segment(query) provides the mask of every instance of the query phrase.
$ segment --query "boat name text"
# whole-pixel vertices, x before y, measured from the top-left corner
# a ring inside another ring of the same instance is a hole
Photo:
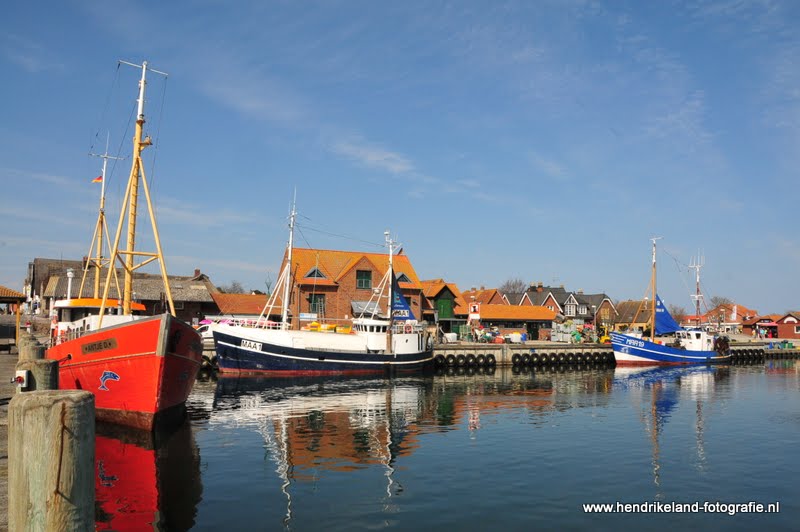
[[[241,347],[244,348],[252,349],[254,350],[261,351],[262,347],[262,343],[252,341],[243,339],[241,342]]]
[[[644,348],[645,345],[644,341],[636,339],[627,338],[626,341],[626,345],[630,345],[635,347]]]
[[[82,345],[81,350],[84,355],[96,353],[117,348],[117,343],[116,338],[110,338]]]

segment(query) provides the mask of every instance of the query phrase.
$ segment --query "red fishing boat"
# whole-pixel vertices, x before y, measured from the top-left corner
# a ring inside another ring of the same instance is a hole
[[[141,65],[121,62],[141,69],[142,75],[139,83],[138,114],[133,150],[133,161],[114,242],[108,242],[111,253],[108,259],[103,259],[102,240],[103,233],[108,238],[104,213],[105,172],[108,155],[104,155],[103,174],[99,217],[89,254],[79,292],[80,297],[91,268],[94,274],[94,297],[70,299],[56,302],[51,345],[46,354],[47,358],[59,361],[59,388],[64,389],[82,389],[95,393],[96,418],[151,431],[159,420],[169,421],[175,417],[183,417],[185,401],[190,393],[202,360],[202,345],[200,337],[190,325],[176,318],[164,260],[141,155],[142,150],[152,144],[149,137],[143,138],[146,74],[149,69],[146,61]],[[158,262],[164,284],[164,293],[170,312],[155,316],[143,316],[144,306],[133,301],[132,294],[133,274],[136,269],[154,261]],[[135,251],[135,238],[139,186],[144,190],[156,248],[155,252]],[[119,241],[127,218],[127,247],[120,250]],[[121,289],[117,280],[117,260],[124,270],[124,283]],[[108,298],[113,276],[120,299]],[[100,296],[100,274],[105,266],[107,271],[102,296]],[[134,264],[135,257],[142,257],[140,264]],[[92,254],[97,237],[96,257]]]

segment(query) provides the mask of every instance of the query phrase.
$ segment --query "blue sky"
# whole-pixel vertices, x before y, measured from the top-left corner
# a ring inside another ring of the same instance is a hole
[[[703,285],[706,296],[724,296],[764,313],[800,309],[800,248],[794,216],[800,196],[800,3],[788,1],[597,2],[591,1],[448,2],[290,2],[201,0],[139,4],[112,2],[18,2],[6,7],[0,25],[3,116],[0,133],[0,284],[21,290],[28,261],[35,257],[78,258],[86,254],[96,216],[100,161],[86,154],[104,149],[106,131],[111,135],[111,153],[129,156],[131,131],[125,129],[133,108],[139,72],[116,61],[147,62],[170,77],[149,76],[145,129],[157,143],[144,154],[170,274],[189,274],[198,267],[220,285],[236,280],[253,289],[275,280],[287,237],[286,218],[295,188],[300,219],[299,246],[376,252],[388,228],[402,244],[421,278],[444,278],[464,288],[498,286],[511,277],[609,294],[613,299],[642,298],[649,279],[651,237],[659,235],[659,291],[666,303],[690,308],[693,283],[685,267],[699,250],[704,253]],[[108,213],[115,230],[121,192],[131,159],[118,163],[108,180]],[[153,239],[141,232],[138,240],[145,249]]]

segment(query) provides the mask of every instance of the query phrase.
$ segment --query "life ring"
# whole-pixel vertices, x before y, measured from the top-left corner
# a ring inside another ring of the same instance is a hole
[[[410,334],[413,332],[413,328],[411,324],[407,323],[404,326],[404,333],[409,334]]]

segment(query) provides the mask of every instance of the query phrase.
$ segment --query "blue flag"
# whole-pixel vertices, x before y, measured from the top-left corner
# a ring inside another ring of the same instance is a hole
[[[678,331],[682,329],[674,319],[666,308],[658,295],[656,295],[656,316],[655,333],[658,335],[666,334]]]
[[[392,294],[391,317],[394,320],[412,320],[416,319],[407,301],[400,290],[396,277],[392,271]]]

